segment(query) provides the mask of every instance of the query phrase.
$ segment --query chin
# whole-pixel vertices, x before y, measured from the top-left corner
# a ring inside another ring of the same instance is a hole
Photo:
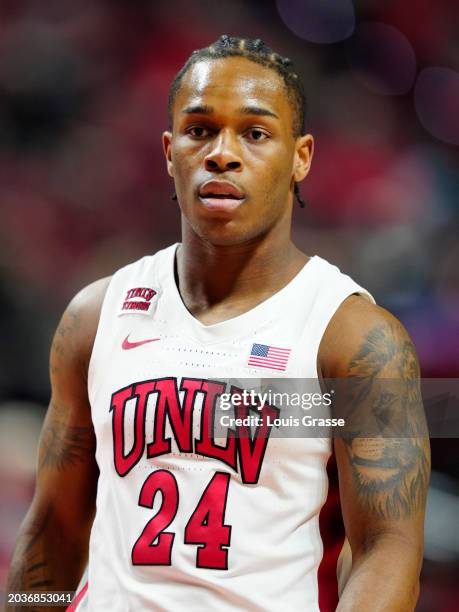
[[[198,237],[202,240],[216,246],[232,246],[241,245],[249,242],[266,233],[265,228],[254,228],[247,227],[247,224],[237,223],[233,221],[228,221],[217,223],[201,223],[193,228]]]

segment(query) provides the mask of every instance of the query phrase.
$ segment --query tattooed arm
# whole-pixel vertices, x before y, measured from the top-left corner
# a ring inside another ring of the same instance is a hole
[[[38,456],[36,486],[33,501],[20,530],[10,568],[6,592],[28,591],[75,590],[87,561],[88,540],[95,509],[95,496],[98,473],[95,457],[95,441],[87,392],[87,370],[100,312],[100,308],[109,279],[102,279],[83,290],[73,299],[60,321],[51,347],[50,370],[52,396],[41,434]],[[34,608],[32,603],[31,608],[20,607],[21,611]]]
[[[336,408],[346,420],[346,435],[335,439],[335,452],[339,474],[341,502],[346,533],[352,552],[352,568],[337,609],[341,612],[408,612],[414,610],[419,592],[419,576],[422,562],[424,514],[430,467],[430,451],[420,391],[420,374],[415,349],[406,331],[397,319],[385,310],[370,303],[360,296],[353,295],[346,300],[334,316],[322,339],[319,355],[319,368],[324,378],[340,378],[342,397]]]

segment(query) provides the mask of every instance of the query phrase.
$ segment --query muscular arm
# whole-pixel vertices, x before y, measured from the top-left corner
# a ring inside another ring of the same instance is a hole
[[[98,474],[95,458],[95,440],[87,392],[87,370],[103,298],[109,279],[102,279],[80,292],[71,302],[60,321],[51,347],[50,370],[52,396],[40,436],[35,494],[31,506],[21,527],[11,563],[7,584],[7,591],[75,590],[87,561],[88,540],[95,510],[95,496]]]
[[[340,409],[347,422],[346,435],[335,439],[335,451],[338,467],[342,508],[346,532],[352,551],[352,569],[337,610],[341,612],[408,612],[415,608],[419,590],[419,576],[422,562],[424,514],[430,467],[430,452],[419,384],[420,373],[415,350],[406,330],[392,315],[357,296],[351,296],[334,317],[322,341],[320,353],[320,367],[325,377],[342,378],[346,399]]]

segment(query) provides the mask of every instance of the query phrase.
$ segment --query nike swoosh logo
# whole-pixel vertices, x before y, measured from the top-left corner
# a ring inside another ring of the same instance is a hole
[[[123,350],[127,350],[135,348],[151,342],[159,341],[161,339],[159,338],[147,339],[139,341],[131,342],[129,340],[129,333],[128,335],[123,341],[122,345],[121,345]]]

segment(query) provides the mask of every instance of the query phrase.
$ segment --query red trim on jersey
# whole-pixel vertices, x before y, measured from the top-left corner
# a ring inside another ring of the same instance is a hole
[[[66,612],[76,612],[78,606],[81,601],[85,595],[88,589],[88,581],[86,581],[86,582],[79,593],[77,594],[71,604],[66,608]]]
[[[319,528],[324,550],[322,559],[318,569],[319,608],[321,612],[335,612],[339,599],[338,595],[337,562],[344,542],[345,534],[340,503],[337,468],[334,454],[332,454],[327,463],[327,472],[329,488],[326,500],[319,513]]]

